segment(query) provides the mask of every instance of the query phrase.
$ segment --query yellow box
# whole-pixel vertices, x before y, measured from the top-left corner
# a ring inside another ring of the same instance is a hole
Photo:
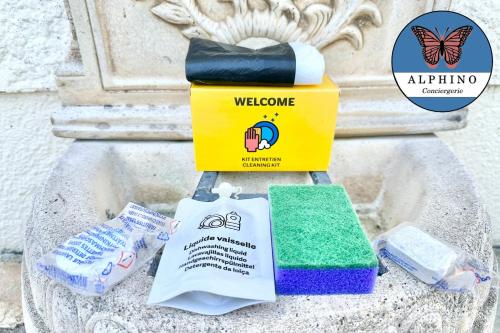
[[[333,142],[339,96],[339,88],[326,76],[321,85],[311,86],[277,87],[191,85],[191,107],[196,166],[198,171],[326,171],[329,164],[331,147]]]

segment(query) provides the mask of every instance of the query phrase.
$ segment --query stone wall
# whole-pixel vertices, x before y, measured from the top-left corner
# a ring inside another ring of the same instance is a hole
[[[484,31],[490,40],[494,57],[494,70],[489,87],[470,107],[468,126],[464,129],[458,131],[438,133],[440,137],[451,147],[475,178],[479,191],[492,219],[495,245],[500,245],[500,178],[497,174],[500,164],[500,65],[500,41],[497,37],[500,33],[500,2],[495,0],[488,0],[480,3],[464,0],[452,1],[451,10],[465,14],[475,21]]]
[[[0,4],[0,92],[14,93],[55,90],[54,70],[63,59],[67,53],[70,40],[70,30],[65,11],[63,0],[2,0]]]
[[[72,140],[56,138],[51,133],[50,115],[60,104],[56,93],[14,93],[12,94],[0,94],[0,209],[0,252],[22,251],[22,226],[29,216],[34,195],[45,180],[57,159],[63,152]]]
[[[71,141],[54,137],[50,131],[50,113],[61,105],[55,92],[54,72],[58,63],[63,60],[70,44],[70,30],[64,10],[63,0],[2,0],[0,4],[0,115],[0,226],[0,252],[22,251],[22,224],[28,219],[34,194],[43,183],[49,172]],[[492,87],[471,106],[469,126],[463,130],[438,134],[442,139],[450,145],[475,177],[481,194],[496,226],[496,241],[500,245],[500,178],[496,173],[500,164],[500,88]],[[478,23],[492,40],[496,63],[500,60],[500,41],[492,37],[499,35],[500,3],[495,0],[486,0],[481,6],[465,0],[453,2],[452,9],[468,15]],[[500,85],[500,67],[497,66],[491,84]]]
[[[55,85],[54,72],[59,63],[65,58],[70,42],[70,30],[65,11],[63,0],[5,0],[0,2],[0,167],[0,255],[4,252],[16,252],[22,250],[22,225],[29,217],[34,195],[47,177],[55,162],[71,141],[54,137],[51,133],[50,115],[53,110],[60,107]]]

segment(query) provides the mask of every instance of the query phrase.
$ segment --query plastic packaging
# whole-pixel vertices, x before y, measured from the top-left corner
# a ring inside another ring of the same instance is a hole
[[[221,198],[222,197],[230,198],[234,193],[234,199],[238,199],[238,195],[240,194],[242,190],[241,186],[235,187],[231,185],[232,184],[226,182],[222,182],[217,188],[212,188],[212,193],[219,194]]]
[[[37,263],[37,268],[49,277],[56,280],[77,293],[96,296],[101,295],[140,267],[153,256],[165,243],[169,238],[169,234],[174,233],[178,224],[175,220],[133,203],[129,203],[117,217],[105,223],[98,225],[71,238],[41,258]]]
[[[310,45],[299,42],[284,43],[255,50],[234,45],[226,44],[198,38],[192,38],[186,59],[186,76],[188,81],[205,84],[272,85],[280,85],[284,86],[320,84],[322,82],[325,68],[324,58],[320,52]]]
[[[423,282],[439,289],[460,292],[472,291],[476,285],[492,280],[492,275],[479,260],[459,249],[453,247],[421,230],[418,226],[407,223],[403,223],[374,239],[373,245],[381,258],[388,258]]]
[[[203,202],[190,199],[181,199],[174,217],[180,221],[180,227],[174,238],[169,243],[168,250],[163,253],[147,303],[171,307],[208,315],[220,315],[253,304],[275,301],[275,292],[268,202],[262,198],[243,200],[234,200],[222,195],[214,202]]]

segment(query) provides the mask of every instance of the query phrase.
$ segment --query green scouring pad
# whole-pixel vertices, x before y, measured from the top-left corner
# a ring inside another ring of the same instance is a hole
[[[373,289],[378,269],[378,260],[361,226],[347,193],[342,186],[332,185],[271,185],[269,189],[275,269],[276,290],[278,294],[347,294],[370,293]]]

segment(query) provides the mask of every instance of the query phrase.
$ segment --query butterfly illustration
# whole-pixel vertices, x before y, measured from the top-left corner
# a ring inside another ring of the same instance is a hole
[[[429,67],[433,69],[437,67],[441,57],[444,57],[444,59],[448,68],[453,69],[456,67],[462,54],[462,47],[472,30],[472,26],[463,26],[456,29],[451,32],[444,39],[444,36],[448,30],[447,28],[443,35],[440,35],[438,30],[436,29],[437,34],[441,36],[439,37],[430,30],[421,26],[412,26],[411,29],[416,36],[420,45],[423,47],[422,52],[424,59]]]

